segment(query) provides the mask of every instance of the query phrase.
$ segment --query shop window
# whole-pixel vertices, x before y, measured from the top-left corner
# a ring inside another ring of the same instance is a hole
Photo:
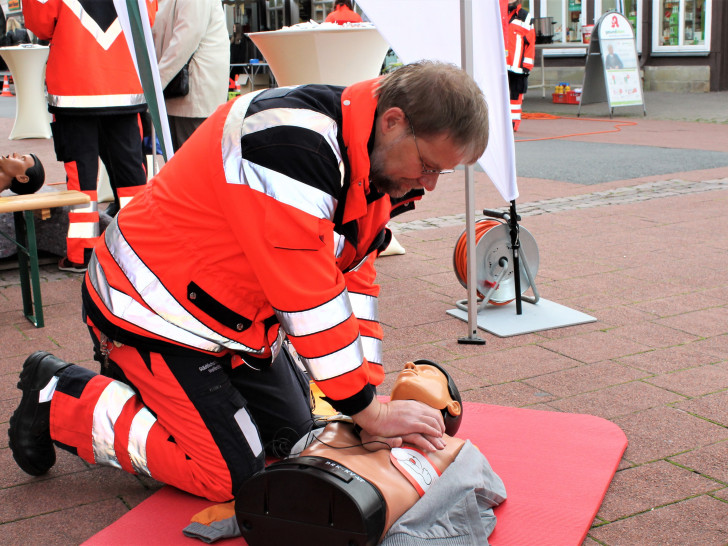
[[[654,21],[652,41],[653,45],[653,54],[682,54],[687,55],[694,54],[703,55],[709,53],[710,36],[711,0],[653,0],[653,17]]]
[[[541,17],[551,17],[554,23],[553,28],[553,43],[582,42],[582,27],[585,23],[586,7],[586,0],[547,0],[541,3]]]

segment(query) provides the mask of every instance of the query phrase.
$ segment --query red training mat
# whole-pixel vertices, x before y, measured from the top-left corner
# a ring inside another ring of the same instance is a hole
[[[458,437],[470,439],[485,454],[491,465],[505,483],[508,499],[496,509],[497,523],[489,543],[494,546],[582,545],[627,445],[627,438],[616,424],[595,416],[523,409],[465,402],[465,415]],[[86,541],[85,546],[129,544],[177,544],[191,546],[205,544],[199,540],[185,537],[181,532],[193,515],[214,503],[166,486],[111,525]],[[220,540],[214,544],[245,544],[241,538]]]

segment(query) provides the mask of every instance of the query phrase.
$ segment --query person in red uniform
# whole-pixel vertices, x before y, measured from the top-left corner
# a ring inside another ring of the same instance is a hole
[[[16,461],[28,474],[45,474],[56,462],[53,442],[92,463],[111,465],[144,475],[214,501],[230,500],[246,478],[263,468],[266,451],[281,455],[312,426],[308,379],[315,381],[335,409],[351,417],[362,429],[362,438],[379,439],[395,447],[406,441],[425,451],[443,449],[442,414],[418,402],[400,400],[382,404],[374,394],[384,377],[381,327],[378,317],[375,257],[389,243],[386,225],[391,216],[437,185],[439,175],[462,163],[473,163],[483,154],[488,138],[487,106],[478,85],[461,69],[445,63],[419,62],[382,77],[345,87],[314,85],[266,89],[247,94],[220,107],[107,228],[94,251],[83,286],[83,308],[103,374],[61,361],[48,353],[34,353],[25,361],[19,385],[24,394],[10,426],[10,444]],[[287,347],[290,342],[309,376],[303,374]]]
[[[72,3],[61,0],[28,0],[22,3],[26,26],[41,40],[51,40],[46,70],[49,112],[53,115],[52,130],[57,158],[64,163],[68,189],[79,190],[91,197],[91,203],[71,207],[67,240],[67,254],[59,261],[59,270],[85,272],[94,245],[99,235],[99,219],[97,200],[98,161],[100,156],[108,172],[116,207],[123,207],[146,183],[147,178],[139,114],[147,109],[144,95],[131,55],[112,1],[82,0]],[[151,24],[156,13],[156,0],[146,0]]]
[[[351,0],[336,0],[334,7],[334,11],[330,12],[326,17],[325,22],[332,23],[336,23],[342,25],[346,23],[353,23],[362,22],[361,16],[353,10]]]
[[[510,95],[510,103],[511,117],[514,131],[518,130],[521,120],[523,96],[527,92],[529,74],[534,65],[536,37],[531,14],[523,8],[518,0],[510,0],[508,4],[508,23],[505,36],[506,48],[506,58]]]

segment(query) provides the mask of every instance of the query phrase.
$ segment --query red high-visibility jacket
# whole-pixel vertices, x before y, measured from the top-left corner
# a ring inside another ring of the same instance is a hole
[[[382,330],[378,320],[374,261],[393,207],[389,197],[370,188],[368,146],[374,122],[376,79],[346,88],[316,85],[272,89],[245,95],[220,107],[108,227],[92,258],[84,287],[85,309],[90,320],[111,339],[161,352],[183,348],[212,353],[234,351],[250,362],[273,357],[280,347],[279,328],[286,333],[314,379],[343,413],[353,414],[367,406],[384,375],[381,354]]]
[[[360,15],[343,4],[340,4],[331,12],[326,16],[325,22],[336,23],[341,25],[348,23],[362,22],[362,19]]]
[[[146,102],[122,28],[112,1],[69,0],[24,0],[23,7],[26,27],[42,39],[51,41],[46,70],[46,81],[50,112],[61,111],[67,114],[77,112],[136,112],[144,110]],[[157,0],[146,0],[149,22],[153,24],[157,9]]]
[[[534,65],[536,40],[535,31],[531,14],[518,3],[515,8],[509,10],[508,15],[509,21],[505,38],[506,46],[506,64],[509,71],[520,74],[524,73],[524,69],[528,71],[532,70]]]

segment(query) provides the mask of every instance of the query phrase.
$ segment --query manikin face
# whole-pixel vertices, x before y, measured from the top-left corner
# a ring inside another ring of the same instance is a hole
[[[453,169],[464,161],[466,155],[446,134],[435,137],[414,137],[409,122],[401,109],[395,107],[388,110],[378,118],[374,149],[371,158],[370,179],[378,190],[393,197],[401,197],[412,190],[422,188],[428,191],[434,191],[440,173],[423,174],[423,171],[433,170],[437,171]]]
[[[437,367],[429,365],[421,365],[408,362],[398,376],[393,387],[391,395],[391,400],[417,400],[439,410],[445,409],[453,416],[461,415],[461,405],[450,396],[446,377]]]
[[[27,169],[33,167],[35,163],[34,158],[30,155],[21,155],[17,153],[12,153],[7,156],[0,156],[0,191],[9,187],[13,178],[17,178],[19,182],[24,183],[28,182],[29,178],[25,173]]]

